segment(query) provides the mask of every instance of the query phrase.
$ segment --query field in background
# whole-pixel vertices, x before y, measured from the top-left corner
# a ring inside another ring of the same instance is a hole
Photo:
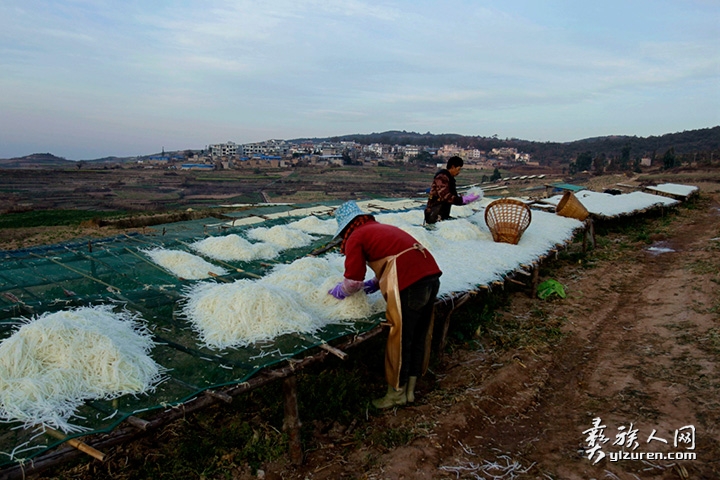
[[[310,167],[258,170],[254,172],[235,170],[220,170],[211,172],[187,170],[137,169],[60,170],[26,169],[22,170],[8,169],[2,170],[3,181],[0,185],[0,213],[55,209],[75,209],[99,211],[163,211],[179,209],[198,208],[237,203],[342,201],[352,198],[397,197],[411,197],[422,195],[430,185],[436,169],[429,167],[394,166],[390,167],[344,167],[318,168]],[[458,178],[458,185],[479,183],[493,171],[465,169]],[[530,173],[514,173],[525,176]]]

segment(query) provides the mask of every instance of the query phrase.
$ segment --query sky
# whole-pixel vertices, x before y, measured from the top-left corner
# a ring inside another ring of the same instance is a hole
[[[393,0],[206,0],[0,0],[0,159],[47,152],[72,160],[152,154],[165,150],[204,149],[208,144],[331,136],[399,130],[561,142],[606,135],[652,136],[720,125],[720,0]]]

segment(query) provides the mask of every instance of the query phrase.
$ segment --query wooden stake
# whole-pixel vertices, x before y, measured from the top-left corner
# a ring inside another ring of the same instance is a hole
[[[343,360],[347,359],[347,353],[344,352],[326,343],[320,343],[319,347],[333,354]]]
[[[210,396],[218,399],[228,404],[232,403],[233,397],[225,393],[216,391],[214,390],[207,390],[203,393]]]
[[[291,375],[284,380],[283,384],[284,406],[284,417],[283,430],[288,431],[288,438],[291,461],[297,465],[301,464],[303,459],[300,430],[301,424],[299,417],[299,413],[297,397],[297,380],[295,375]]]
[[[150,423],[150,422],[139,418],[135,416],[130,416],[126,418],[126,421],[134,427],[142,431],[146,431]]]

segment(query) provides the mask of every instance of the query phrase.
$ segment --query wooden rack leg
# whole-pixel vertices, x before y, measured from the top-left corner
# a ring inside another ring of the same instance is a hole
[[[531,298],[536,298],[537,294],[538,285],[539,281],[539,277],[540,265],[538,264],[539,265],[535,265],[532,272],[532,276],[530,294]]]
[[[289,450],[291,461],[297,465],[301,464],[303,460],[303,455],[301,441],[299,413],[297,397],[297,380],[295,375],[291,375],[284,380],[283,384],[284,406],[284,419],[283,430],[288,432],[289,442]]]
[[[583,238],[583,253],[586,253],[588,241],[593,249],[595,248],[596,244],[596,240],[593,220],[589,217],[585,222],[585,226]]]
[[[442,354],[446,346],[447,340],[447,336],[450,324],[452,314],[454,311],[454,309],[450,309],[444,317],[444,320],[442,326],[442,330],[441,335],[439,341],[439,353]]]

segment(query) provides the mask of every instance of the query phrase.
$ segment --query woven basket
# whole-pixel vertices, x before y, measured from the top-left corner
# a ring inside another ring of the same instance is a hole
[[[515,199],[503,198],[492,202],[485,208],[485,221],[489,228],[493,236],[494,242],[501,242],[513,244],[517,244],[524,232],[530,224],[531,220],[531,212],[528,206],[524,203]]]
[[[589,212],[571,191],[565,191],[562,198],[556,208],[556,213],[561,216],[578,219],[578,220],[583,221],[589,216]]]

